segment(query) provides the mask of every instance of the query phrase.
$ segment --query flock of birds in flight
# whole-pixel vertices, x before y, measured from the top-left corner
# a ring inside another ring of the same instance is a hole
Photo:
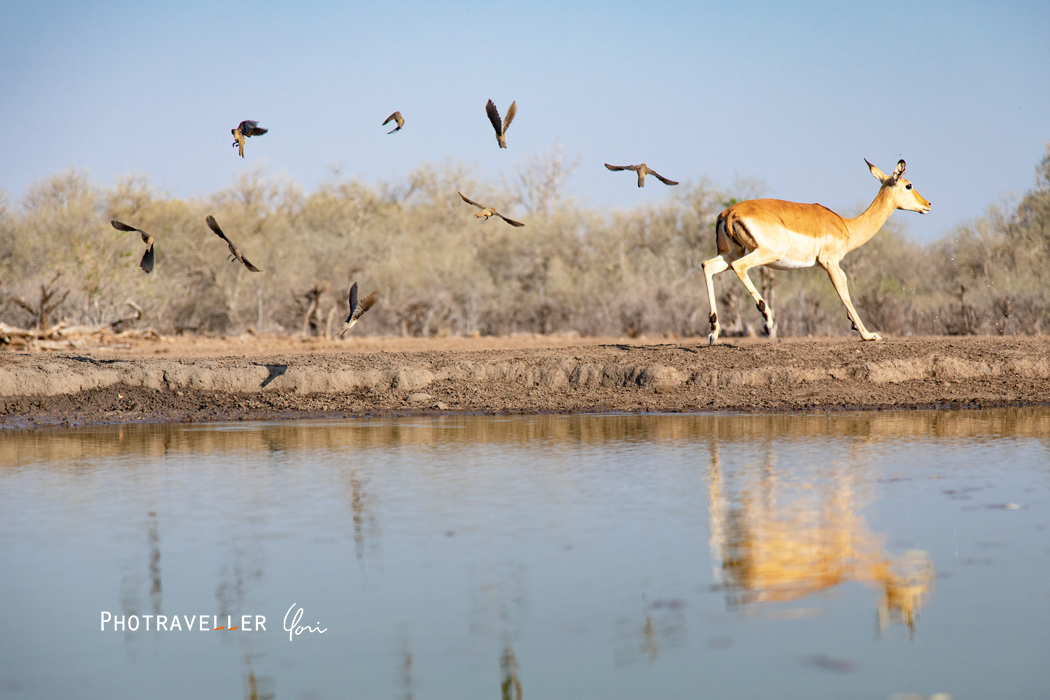
[[[338,334],[341,336],[356,324],[362,315],[377,302],[379,294],[374,291],[362,299],[358,300],[358,285],[355,281],[351,286],[349,294],[349,314]],[[495,131],[499,148],[507,149],[507,131],[517,113],[516,102],[513,102],[502,119],[495,104],[489,99],[486,104],[486,113]],[[110,224],[117,230],[128,232],[138,232],[147,247],[140,261],[140,267],[147,275],[153,271],[155,261],[154,246],[155,241],[152,235],[141,229],[113,220]],[[239,156],[243,158],[246,138],[267,134],[268,129],[259,127],[257,121],[246,120],[230,131],[234,138],[233,147],[237,147]],[[263,271],[248,260],[225,234],[214,217],[210,215],[206,217],[207,226],[220,238],[227,243],[230,255],[228,260],[240,262],[251,272]],[[637,173],[637,187],[643,187],[646,175],[652,175],[666,185],[672,186],[680,183],[661,176],[643,163],[637,165],[617,166],[606,163],[605,167],[611,171],[632,171]],[[486,220],[494,216],[515,227],[524,227],[523,223],[507,218],[493,207],[482,205],[457,192],[464,202],[481,210],[473,216]],[[383,127],[392,122],[397,125],[388,135],[400,131],[406,123],[400,112],[396,111],[383,122]]]

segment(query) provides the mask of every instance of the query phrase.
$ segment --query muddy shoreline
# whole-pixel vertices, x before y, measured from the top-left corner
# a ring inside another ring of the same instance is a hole
[[[1050,403],[1050,337],[903,338],[865,344],[853,339],[729,339],[709,348],[703,339],[659,340],[531,339],[516,341],[391,339],[345,346],[267,343],[258,348],[238,340],[211,348],[206,355],[168,341],[160,358],[146,345],[121,354],[105,348],[57,353],[0,353],[0,428],[150,422],[192,422],[415,415],[448,413],[520,414],[602,412],[790,412],[832,410],[1020,406]]]

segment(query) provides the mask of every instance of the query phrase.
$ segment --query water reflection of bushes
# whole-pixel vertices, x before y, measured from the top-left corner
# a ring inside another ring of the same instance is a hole
[[[242,424],[235,426],[136,425],[6,432],[0,437],[0,469],[38,461],[47,462],[50,469],[78,469],[81,462],[124,455],[158,458],[175,454],[200,455],[243,451],[276,453],[304,448],[359,451],[394,446],[416,449],[438,449],[468,444],[500,446],[555,445],[688,440],[716,437],[723,440],[779,438],[793,440],[842,436],[868,440],[907,437],[955,438],[1014,437],[1045,439],[1050,433],[1050,408],[1034,407],[965,411],[922,411],[835,413],[811,415],[729,415],[597,415],[512,417],[458,416],[393,420],[291,422],[260,425]]]

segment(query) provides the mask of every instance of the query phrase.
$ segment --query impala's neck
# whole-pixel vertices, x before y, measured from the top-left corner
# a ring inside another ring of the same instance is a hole
[[[854,250],[869,241],[879,230],[896,208],[893,199],[890,186],[883,186],[873,201],[865,211],[857,217],[849,219],[844,219],[850,234],[847,250]]]

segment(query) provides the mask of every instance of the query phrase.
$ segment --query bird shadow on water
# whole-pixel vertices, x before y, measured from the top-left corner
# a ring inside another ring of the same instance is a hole
[[[264,366],[268,371],[268,375],[261,383],[260,388],[264,388],[274,381],[278,377],[284,375],[288,369],[288,365],[275,364],[270,365],[255,365],[258,366]]]

